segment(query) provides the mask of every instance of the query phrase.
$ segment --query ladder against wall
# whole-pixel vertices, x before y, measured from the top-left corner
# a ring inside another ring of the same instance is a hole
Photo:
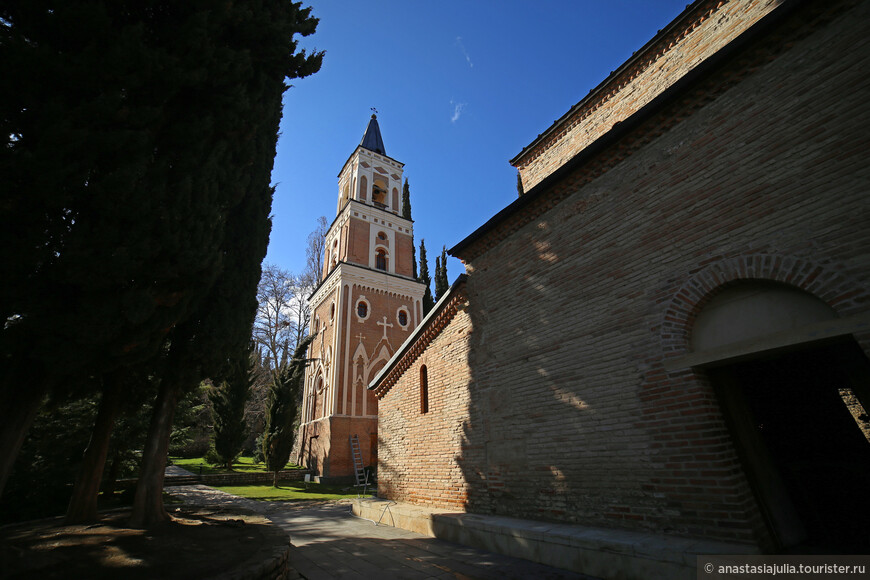
[[[356,486],[364,485],[366,482],[365,472],[363,466],[361,452],[358,435],[355,434],[350,436],[350,442],[354,466],[356,482]]]

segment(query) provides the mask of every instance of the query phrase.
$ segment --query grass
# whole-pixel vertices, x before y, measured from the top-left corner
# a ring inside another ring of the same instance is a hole
[[[265,463],[256,463],[252,457],[248,456],[241,456],[234,462],[232,471],[226,469],[222,467],[218,467],[208,464],[204,458],[191,458],[169,457],[172,464],[187,470],[195,474],[201,473],[204,475],[215,474],[238,473],[263,473],[267,472]],[[285,469],[299,469],[301,468],[292,463],[288,463]]]
[[[221,491],[250,499],[264,501],[330,500],[336,500],[357,497],[357,492],[352,488],[337,486],[330,486],[322,484],[280,480],[278,489],[269,484],[257,484],[237,486],[222,486],[218,487]]]

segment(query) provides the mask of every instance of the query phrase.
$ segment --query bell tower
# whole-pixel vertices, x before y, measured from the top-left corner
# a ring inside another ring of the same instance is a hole
[[[372,114],[361,141],[339,172],[337,214],[325,237],[324,267],[319,284],[309,299],[312,310],[310,331],[317,334],[308,354],[314,361],[307,369],[304,384],[302,419],[298,436],[298,462],[329,478],[346,478],[355,475],[349,438],[358,436],[364,466],[375,465],[377,460],[377,398],[365,387],[421,321],[424,286],[413,278],[413,221],[403,217],[401,189],[404,165],[386,154],[376,115]]]

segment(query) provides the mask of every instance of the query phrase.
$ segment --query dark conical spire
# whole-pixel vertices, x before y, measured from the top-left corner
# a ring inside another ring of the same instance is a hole
[[[369,150],[373,151],[382,155],[386,155],[384,144],[381,135],[376,115],[372,114],[371,118],[361,141],[360,146]]]

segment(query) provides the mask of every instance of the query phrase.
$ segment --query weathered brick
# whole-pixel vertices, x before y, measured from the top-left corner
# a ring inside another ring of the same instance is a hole
[[[720,289],[741,280],[778,281],[813,294],[844,318],[870,310],[870,207],[868,203],[870,132],[869,70],[870,42],[859,23],[870,20],[870,2],[833,2],[833,15],[813,16],[825,8],[807,2],[796,16],[706,77],[615,144],[579,164],[457,252],[468,268],[464,305],[382,395],[379,409],[380,477],[386,497],[478,512],[759,543],[765,541],[762,519],[705,371],[664,364],[690,352],[690,333],[697,314]],[[580,116],[570,130],[585,131],[586,121],[605,133],[617,118],[661,89],[648,74],[673,75],[745,29],[746,21],[729,20],[730,10],[745,10],[751,20],[774,8],[773,2],[726,2],[674,45],[684,52],[666,50],[611,96]],[[527,189],[584,146],[568,129],[547,141],[534,163],[522,168]],[[419,413],[420,365],[429,370],[430,412]],[[870,353],[870,334],[855,338]],[[649,94],[632,94],[649,82]],[[607,110],[625,100],[625,110]]]

